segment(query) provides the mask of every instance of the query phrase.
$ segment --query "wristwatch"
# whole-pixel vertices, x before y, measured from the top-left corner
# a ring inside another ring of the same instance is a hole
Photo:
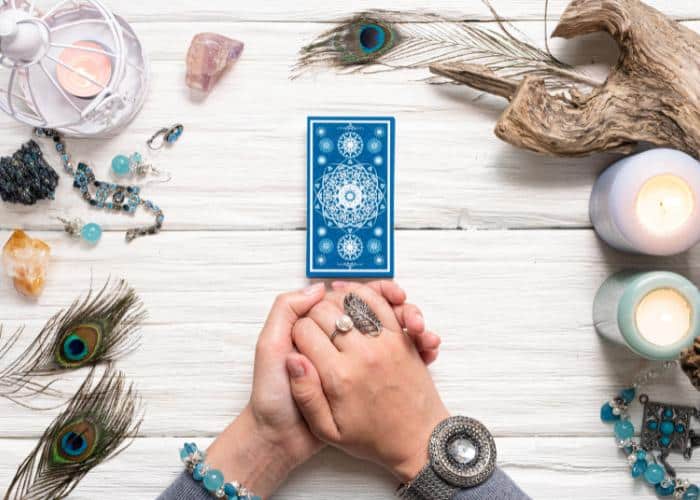
[[[399,497],[410,500],[451,500],[458,491],[479,485],[488,479],[494,471],[496,462],[496,447],[492,436],[485,426],[478,421],[464,416],[455,416],[442,421],[434,430],[431,436],[429,446],[429,462],[412,482],[402,485],[397,492]]]

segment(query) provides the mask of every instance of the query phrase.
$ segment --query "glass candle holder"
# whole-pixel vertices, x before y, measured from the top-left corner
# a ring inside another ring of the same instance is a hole
[[[596,294],[593,311],[594,325],[600,335],[615,343],[624,345],[642,357],[653,360],[670,360],[677,359],[682,351],[691,345],[700,332],[700,293],[695,285],[681,275],[665,271],[639,272],[628,271],[615,274],[607,279]]]

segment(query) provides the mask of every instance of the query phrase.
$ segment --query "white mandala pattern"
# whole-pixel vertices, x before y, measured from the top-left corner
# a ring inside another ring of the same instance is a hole
[[[327,223],[331,222],[340,229],[355,228],[361,228],[368,224],[373,224],[376,219],[385,209],[383,188],[381,190],[379,177],[374,170],[360,164],[350,165],[340,164],[335,169],[324,174],[320,180],[320,188],[317,193],[317,200],[323,216]]]
[[[360,238],[352,234],[346,234],[339,239],[338,244],[338,255],[347,261],[353,261],[359,258],[363,251],[363,245]]]
[[[359,156],[362,152],[364,148],[364,143],[360,135],[353,131],[349,131],[342,134],[339,139],[337,147],[341,155],[348,159],[353,159]]]

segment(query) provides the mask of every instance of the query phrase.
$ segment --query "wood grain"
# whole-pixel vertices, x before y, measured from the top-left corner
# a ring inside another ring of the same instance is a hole
[[[425,85],[415,73],[374,75],[358,82],[357,77],[315,74],[290,83],[288,76],[299,46],[326,27],[322,23],[348,12],[348,2],[235,2],[216,0],[205,2],[121,1],[117,10],[134,24],[152,60],[153,80],[149,100],[136,121],[117,138],[99,142],[70,141],[77,157],[88,159],[104,174],[113,155],[143,148],[144,141],[158,128],[180,120],[187,126],[180,144],[154,158],[157,165],[173,173],[173,182],[145,189],[166,211],[166,232],[126,245],[121,230],[148,218],[121,218],[88,211],[63,177],[56,201],[33,208],[0,207],[0,243],[8,237],[10,228],[22,225],[54,248],[48,286],[36,305],[19,299],[5,278],[0,279],[0,320],[9,331],[25,324],[24,344],[58,310],[91,285],[98,286],[109,276],[127,278],[137,289],[150,312],[140,349],[120,364],[139,387],[147,407],[143,431],[127,452],[89,474],[71,498],[129,500],[155,497],[180,470],[176,449],[186,437],[204,446],[247,403],[255,339],[275,294],[304,285],[305,166],[304,129],[308,114],[390,114],[398,117],[397,202],[397,279],[424,310],[429,325],[444,337],[442,354],[432,371],[450,409],[483,419],[496,433],[501,465],[537,500],[655,498],[645,486],[631,482],[623,457],[616,452],[609,428],[598,422],[599,405],[646,364],[627,352],[599,340],[591,326],[591,304],[595,291],[609,273],[628,266],[673,269],[699,281],[698,251],[665,260],[626,256],[603,247],[588,228],[587,199],[596,174],[616,157],[567,161],[547,159],[519,151],[498,141],[491,133],[502,104],[466,90]],[[327,450],[295,473],[276,499],[390,499],[395,482],[376,468]],[[238,65],[204,102],[191,100],[184,85],[184,53],[193,33],[218,31],[247,41],[246,52]],[[56,411],[30,412],[0,400],[0,492]],[[616,58],[615,44],[601,36],[552,44],[556,54],[596,72]],[[542,17],[542,3],[535,0],[499,0],[494,4],[534,40],[542,39]],[[78,215],[104,224],[108,232],[93,250],[67,239],[51,216]],[[694,1],[654,0],[649,3],[678,19],[700,19],[700,6]],[[9,153],[28,137],[28,128],[0,118],[0,152]],[[442,0],[429,8],[484,20],[489,16],[482,3]],[[379,3],[359,0],[351,8],[425,8],[416,0]],[[681,375],[662,382],[688,401],[695,394]],[[554,17],[564,9],[565,0],[551,1]],[[69,391],[79,380],[70,376],[61,385]],[[698,466],[680,470],[694,478],[700,474]]]
[[[299,46],[319,32],[318,24],[268,23],[137,23],[137,27],[153,61],[153,81],[149,99],[136,121],[118,137],[107,141],[69,141],[76,158],[88,160],[104,178],[113,155],[144,148],[144,142],[157,128],[182,120],[187,128],[178,146],[153,157],[154,165],[173,173],[173,181],[144,189],[166,212],[166,229],[284,229],[305,227],[304,171],[305,153],[304,142],[305,118],[310,114],[388,114],[397,116],[397,226],[401,228],[468,228],[588,227],[588,196],[597,173],[617,157],[611,155],[582,160],[550,159],[517,150],[493,137],[493,128],[504,104],[486,97],[475,102],[476,92],[451,86],[426,86],[418,73],[395,73],[358,77],[319,73],[290,82],[288,76]],[[249,42],[241,61],[204,102],[190,100],[184,82],[183,55],[193,33],[206,30],[221,31]],[[52,216],[89,214],[64,177],[55,202],[44,204],[44,210],[5,205],[0,213],[0,227],[59,228]],[[552,48],[567,60],[581,64],[615,60],[616,46],[602,36],[574,42],[555,41]],[[0,151],[11,153],[28,135],[28,128],[4,119],[0,123]],[[92,213],[91,217],[109,230],[131,226],[130,218]],[[517,23],[534,40],[541,39],[541,22]],[[174,40],[170,35],[173,31],[181,34]]]

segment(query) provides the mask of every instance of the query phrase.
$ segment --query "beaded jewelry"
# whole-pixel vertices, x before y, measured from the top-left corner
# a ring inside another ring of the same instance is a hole
[[[144,177],[149,174],[160,175],[161,171],[151,165],[152,164],[145,163],[141,154],[136,152],[129,156],[123,155],[118,155],[113,158],[111,165],[113,174],[118,177],[124,177],[130,175],[134,175],[140,177]]]
[[[91,168],[87,164],[80,162],[75,169],[61,136],[56,130],[37,128],[34,133],[40,137],[48,137],[54,141],[56,149],[60,154],[65,171],[74,178],[73,186],[80,191],[83,199],[93,207],[132,214],[141,206],[153,213],[155,217],[154,225],[129,229],[126,233],[126,241],[130,242],[139,237],[149,235],[154,235],[160,232],[164,221],[164,215],[161,209],[151,201],[140,198],[140,187],[135,185],[126,186],[97,180]],[[94,196],[89,192],[93,187],[95,188]]]
[[[90,244],[94,245],[98,243],[101,238],[103,230],[99,224],[92,222],[86,224],[79,218],[75,218],[70,220],[59,217],[57,219],[63,223],[65,232],[75,239],[81,239]]]
[[[168,128],[162,128],[155,133],[147,142],[148,147],[153,150],[157,150],[162,149],[164,145],[168,144],[173,145],[180,137],[184,130],[184,126],[180,123]]]
[[[700,446],[700,439],[690,427],[690,420],[700,418],[700,412],[696,408],[664,403],[652,402],[646,394],[641,394],[638,399],[644,406],[642,423],[639,440],[634,439],[635,427],[630,421],[629,408],[638,390],[657,377],[661,372],[677,365],[677,361],[666,361],[663,366],[662,370],[654,369],[640,375],[630,387],[621,391],[618,396],[607,402],[602,406],[600,414],[602,422],[613,423],[617,446],[624,451],[631,469],[631,474],[634,478],[643,477],[646,482],[654,487],[656,494],[661,497],[673,497],[680,500],[698,500],[700,496],[700,488],[686,479],[679,479],[674,469],[666,461],[671,452],[683,453],[685,459],[690,459],[694,448]]]
[[[206,456],[206,452],[199,450],[195,443],[185,443],[180,450],[180,456],[182,461],[185,465],[188,472],[192,474],[193,479],[198,482],[202,482],[203,487],[215,497],[228,500],[262,500],[261,497],[253,495],[237,482],[232,482],[224,483],[223,474],[218,470],[212,468],[205,463]]]

